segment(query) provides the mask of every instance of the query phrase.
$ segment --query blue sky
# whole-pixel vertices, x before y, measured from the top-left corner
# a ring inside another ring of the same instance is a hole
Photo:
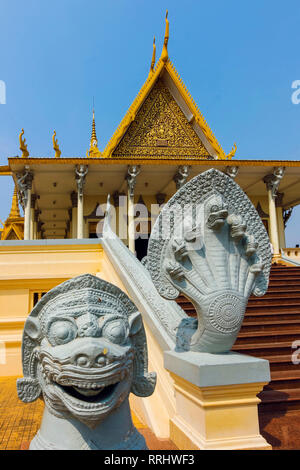
[[[0,164],[6,164],[8,156],[19,155],[18,134],[23,126],[31,156],[53,156],[52,133],[56,129],[63,156],[85,156],[90,137],[92,101],[94,96],[99,147],[103,149],[147,76],[151,60],[153,35],[156,35],[158,55],[160,53],[163,39],[165,9],[169,9],[170,30],[169,55],[225,151],[229,151],[234,141],[238,144],[237,158],[300,160],[300,105],[291,104],[292,82],[300,78],[299,53],[299,30],[300,8],[299,1],[257,0],[212,0],[208,2],[197,0],[151,0],[26,0],[0,0],[0,79],[6,82],[6,105],[0,105]],[[9,177],[0,177],[0,219],[6,219],[11,197],[12,185]],[[289,246],[299,243],[300,211],[298,207],[288,225],[287,237]]]

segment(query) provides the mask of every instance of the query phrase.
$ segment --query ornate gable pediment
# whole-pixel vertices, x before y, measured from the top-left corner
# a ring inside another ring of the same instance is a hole
[[[154,158],[181,159],[185,158],[190,159],[204,159],[209,158],[209,153],[194,130],[168,89],[161,80],[158,80],[145,100],[137,113],[135,120],[131,123],[120,142],[111,156],[119,158],[121,157],[128,158],[140,159]]]

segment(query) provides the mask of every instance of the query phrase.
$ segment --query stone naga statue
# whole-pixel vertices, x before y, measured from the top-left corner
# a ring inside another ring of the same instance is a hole
[[[271,259],[271,254],[269,238],[260,217],[249,199],[232,178],[217,170],[211,169],[195,177],[186,184],[170,199],[161,212],[153,228],[148,246],[147,267],[151,275],[153,282],[161,296],[174,301],[180,293],[192,301],[197,313],[197,320],[189,318],[183,319],[177,329],[177,349],[214,353],[221,353],[229,351],[233,345],[243,321],[245,311],[250,294],[261,296],[267,291]]]
[[[32,311],[26,321],[23,336],[22,349],[24,378],[16,380],[19,398],[26,403],[35,401],[42,393],[45,403],[45,408],[41,427],[31,443],[30,449],[77,449],[98,450],[131,449],[138,450],[147,448],[143,437],[132,424],[128,400],[129,393],[144,397],[151,395],[155,389],[156,373],[147,373],[147,347],[145,333],[140,313],[125,293],[115,286],[90,274],[85,274],[67,281],[46,293]]]

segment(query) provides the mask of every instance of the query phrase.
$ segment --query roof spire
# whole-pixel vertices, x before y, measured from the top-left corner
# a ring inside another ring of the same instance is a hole
[[[18,198],[16,186],[15,185],[14,190],[12,200],[11,210],[10,211],[9,218],[13,218],[20,217],[19,207],[18,202]]]
[[[98,141],[96,133],[95,117],[95,113],[94,108],[93,106],[93,111],[92,130],[90,142],[90,148],[87,152],[87,157],[101,157],[101,154],[98,148]]]
[[[155,41],[155,37],[154,35],[153,44],[153,50],[152,59],[151,63],[150,72],[153,72],[154,70],[155,63],[156,57],[156,48]]]
[[[169,37],[169,27],[168,14],[168,10],[166,10],[166,25],[164,41],[161,57],[161,59],[163,62],[167,62],[168,58],[168,49],[167,49]]]
[[[96,134],[95,116],[94,108],[93,109],[93,113],[92,130],[91,139],[90,143],[91,147],[93,146],[97,146],[98,144],[98,142]]]

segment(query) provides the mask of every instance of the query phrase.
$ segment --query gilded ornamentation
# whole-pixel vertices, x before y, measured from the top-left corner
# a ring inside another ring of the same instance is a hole
[[[160,80],[159,80],[152,90],[137,114],[120,143],[111,156],[116,157],[147,158],[159,157],[160,158],[176,159],[184,157],[195,158],[208,158],[209,154],[197,135],[189,123],[169,91]]]
[[[52,138],[53,142],[53,148],[55,151],[55,158],[59,158],[61,155],[61,150],[59,148],[58,139],[56,137],[56,132],[54,129],[54,133]]]
[[[24,135],[24,130],[23,128],[19,136],[20,145],[20,149],[22,152],[22,156],[23,158],[27,158],[29,157],[29,153],[27,148],[26,139],[21,137]]]

